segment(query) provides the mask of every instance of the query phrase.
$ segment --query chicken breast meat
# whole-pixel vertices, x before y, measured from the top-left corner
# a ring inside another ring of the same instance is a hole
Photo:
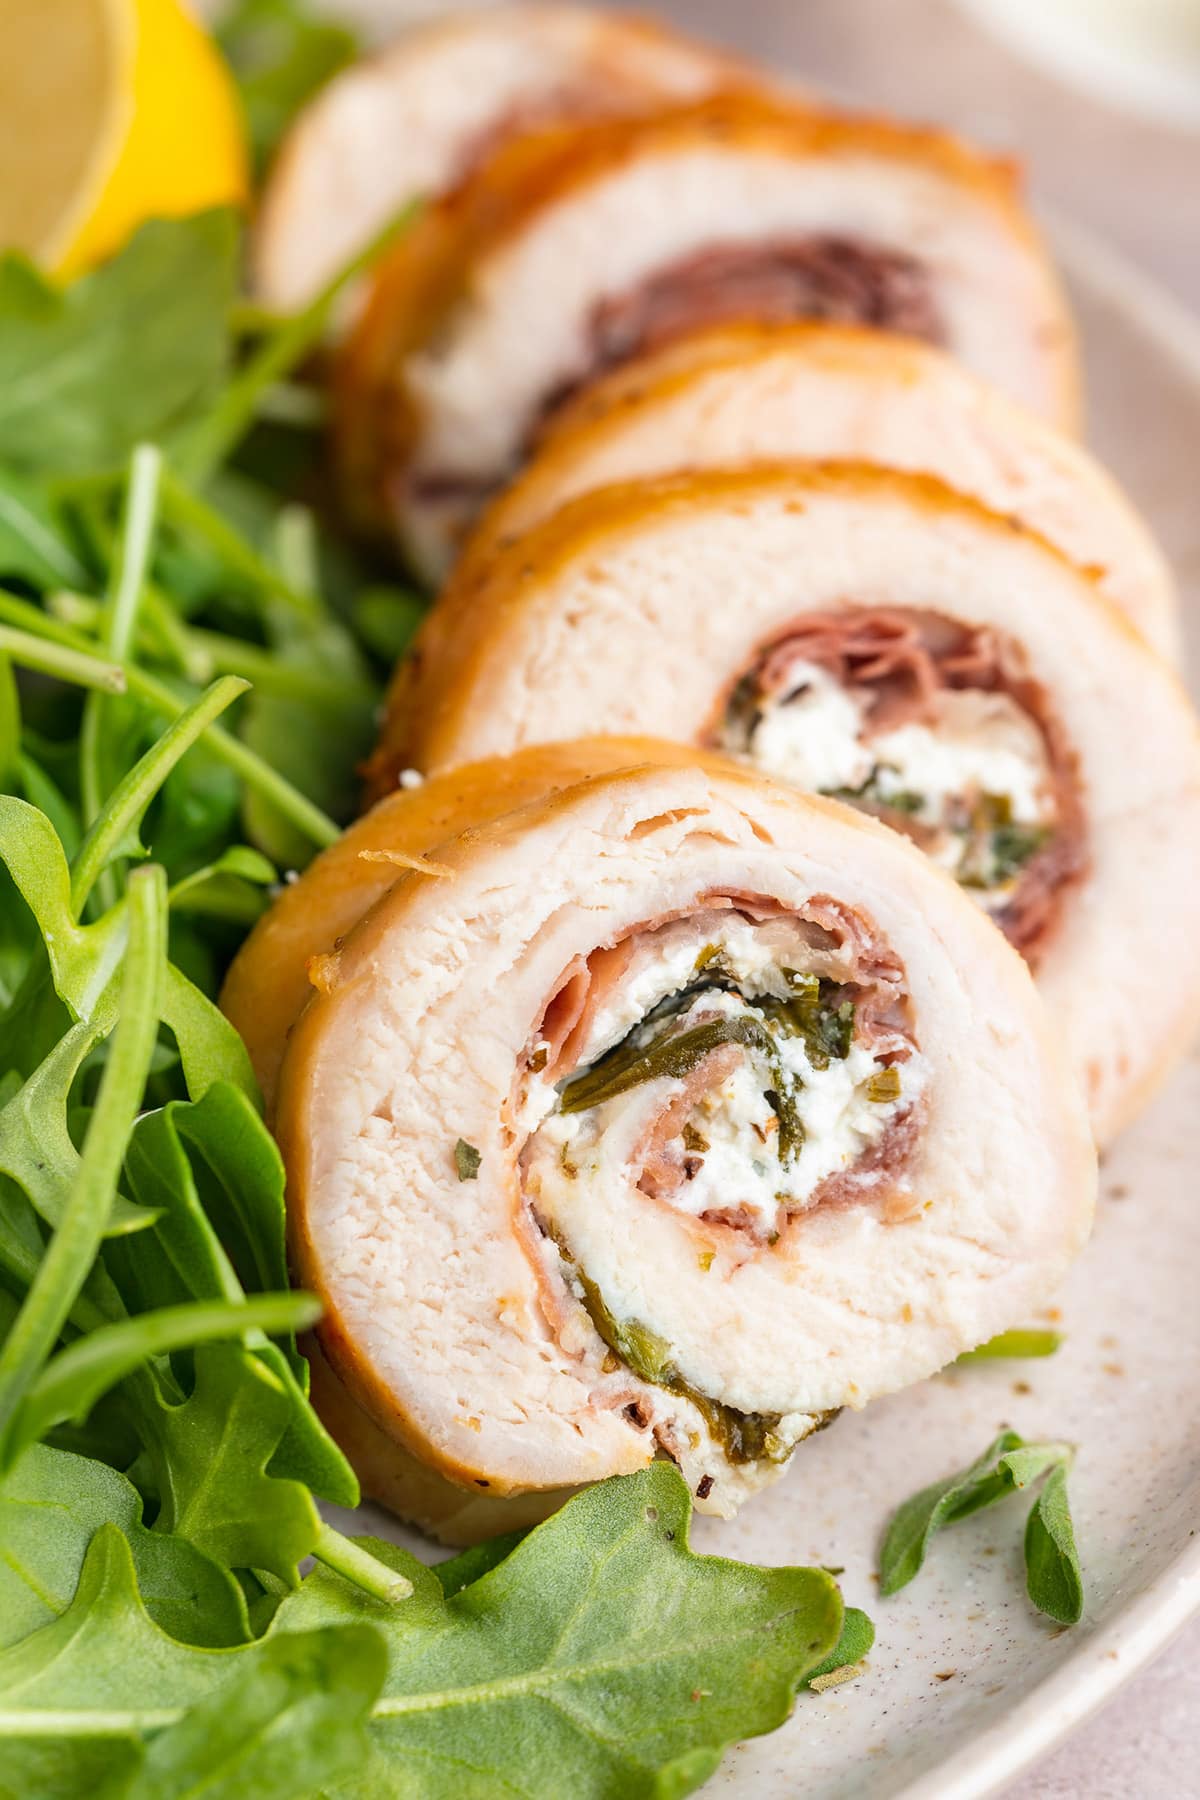
[[[602,373],[702,325],[748,319],[825,318],[891,330],[935,343],[1035,413],[1070,428],[1076,421],[1077,387],[1074,337],[1054,273],[1018,200],[1012,173],[944,135],[896,124],[823,113],[763,94],[736,92],[637,118],[525,135],[503,142],[443,204],[431,210],[387,257],[337,368],[336,438],[346,500],[365,524],[392,530],[421,569],[437,570],[446,545],[522,462],[553,409]]]
[[[316,1394],[376,1496],[452,1540],[476,1535],[555,1504],[567,1490],[667,1454],[679,1463],[702,1509],[727,1515],[785,1468],[796,1446],[834,1412],[921,1378],[1043,1301],[1088,1231],[1095,1173],[1087,1123],[1023,964],[953,884],[901,838],[839,804],[803,796],[718,758],[667,756],[615,769],[609,743],[583,781],[586,747],[534,752],[397,796],[288,892],[291,932],[260,927],[242,953],[226,1005],[242,1020],[305,955],[314,991],[289,1034],[277,1081],[275,1126],[287,1165],[293,1258],[299,1279],[325,1299]],[[353,872],[362,872],[365,913],[333,947]],[[451,832],[439,843],[403,824],[409,800],[427,827]],[[389,868],[363,852],[366,833],[396,858]],[[497,814],[541,779],[543,795]]]
[[[1167,563],[1149,531],[1109,474],[1077,443],[1057,432],[929,345],[857,327],[810,321],[775,325],[745,324],[700,330],[616,369],[555,415],[522,475],[493,503],[469,541],[471,558],[479,562],[577,496],[603,486],[687,470],[799,459],[853,461],[934,475],[998,513],[1018,519],[1096,575],[1102,590],[1161,652],[1176,660],[1181,650],[1177,598]],[[456,547],[445,544],[447,567]]]
[[[853,465],[781,465],[659,479],[582,496],[489,559],[472,560],[441,598],[395,682],[374,778],[385,789],[399,765],[431,772],[535,743],[645,727],[682,744],[722,747],[767,773],[845,800],[906,833],[959,882],[1029,960],[1087,1096],[1101,1143],[1132,1117],[1187,1044],[1200,1012],[1200,940],[1192,928],[1190,897],[1200,879],[1200,762],[1195,715],[1176,677],[1105,598],[1096,580],[1011,519],[994,515],[930,478]],[[1131,954],[1151,943],[1170,979],[1145,983]]]
[[[504,136],[551,123],[645,111],[671,101],[689,101],[750,78],[734,58],[640,18],[569,5],[537,4],[466,11],[412,28],[374,56],[357,63],[326,85],[293,125],[269,174],[253,240],[253,282],[260,301],[283,312],[301,308],[379,231],[413,201],[435,200],[459,182]]]

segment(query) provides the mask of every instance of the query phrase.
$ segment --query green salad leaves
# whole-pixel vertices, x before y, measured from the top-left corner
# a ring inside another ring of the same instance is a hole
[[[323,1791],[348,1800],[401,1792],[437,1800],[466,1793],[632,1800],[689,1793],[713,1772],[729,1742],[776,1727],[791,1711],[797,1686],[837,1644],[843,1623],[840,1596],[832,1577],[812,1569],[761,1570],[691,1553],[686,1541],[691,1500],[677,1471],[662,1463],[584,1493],[462,1586],[378,1540],[366,1548],[413,1583],[412,1598],[394,1606],[319,1568],[282,1601],[263,1640],[243,1647],[199,1647],[169,1636],[151,1614],[129,1541],[113,1523],[101,1526],[88,1546],[74,1599],[58,1618],[0,1653],[0,1747],[6,1779],[21,1793],[78,1795],[102,1774],[128,1800],[200,1791],[273,1800]]]
[[[1075,1452],[1065,1443],[1028,1443],[1012,1430],[1004,1430],[966,1470],[922,1490],[905,1502],[892,1517],[879,1552],[880,1593],[890,1596],[912,1581],[922,1566],[931,1541],[938,1531],[1041,1481],[1043,1485],[1028,1516],[1024,1545],[1028,1595],[1034,1606],[1063,1625],[1077,1623],[1083,1611],[1083,1584],[1067,1497],[1066,1478]]]

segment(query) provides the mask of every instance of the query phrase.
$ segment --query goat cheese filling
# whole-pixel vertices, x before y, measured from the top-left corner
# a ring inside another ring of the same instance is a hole
[[[676,1425],[682,1400],[697,1442],[681,1453],[677,1428],[662,1441],[684,1463],[698,1447],[731,1463],[778,1462],[821,1421],[801,1411],[785,1415],[731,1407],[690,1380],[687,1349],[647,1309],[645,1292],[620,1254],[594,1262],[596,1225],[612,1195],[628,1193],[693,1223],[694,1273],[706,1275],[716,1259],[770,1254],[794,1218],[822,1205],[868,1198],[894,1175],[905,1154],[902,1129],[921,1095],[924,1064],[911,1038],[874,1010],[844,962],[820,943],[825,934],[785,917],[754,920],[733,910],[671,923],[648,933],[579,1024],[569,1074],[549,1062],[547,1043],[536,1044],[518,1109],[525,1197],[544,1242],[547,1259],[623,1371],[673,1395]]]
[[[933,717],[873,733],[869,720],[870,696],[849,690],[820,665],[800,660],[791,667],[785,688],[756,705],[753,718],[731,718],[724,734],[725,747],[741,752],[765,771],[802,786],[883,813],[899,813],[922,831],[924,849],[991,910],[1006,905],[1025,864],[1048,840],[1056,824],[1056,796],[1046,743],[1037,725],[1008,693],[946,688],[933,701]]]
[[[1045,691],[1031,674],[1020,646],[988,626],[968,626],[930,611],[846,606],[835,611],[805,614],[738,679],[711,736],[717,746],[778,777],[873,813],[906,834],[962,884],[1028,959],[1035,962],[1061,915],[1063,896],[1088,867],[1086,819],[1074,753]]]

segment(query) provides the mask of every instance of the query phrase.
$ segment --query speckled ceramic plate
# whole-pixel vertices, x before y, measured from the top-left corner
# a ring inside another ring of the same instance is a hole
[[[788,1476],[733,1523],[697,1521],[695,1546],[764,1563],[842,1565],[846,1599],[870,1610],[878,1640],[865,1673],[852,1683],[801,1700],[785,1729],[733,1751],[708,1791],[764,1800],[780,1797],[960,1800],[992,1793],[1096,1707],[1200,1606],[1200,1358],[1200,1215],[1194,1170],[1200,1161],[1200,1055],[1193,1053],[1152,1110],[1106,1160],[1094,1236],[1052,1316],[1067,1338],[1052,1360],[959,1369],[841,1421],[801,1450]],[[1200,610],[1200,326],[1106,251],[1070,230],[1056,234],[1083,330],[1093,442],[1146,512],[1178,571],[1186,610]],[[1024,1597],[1020,1507],[983,1514],[941,1537],[922,1577],[893,1600],[879,1601],[871,1571],[880,1528],[899,1499],[969,1461],[1004,1424],[1032,1437],[1068,1438],[1081,1446],[1070,1489],[1088,1588],[1086,1618],[1066,1632],[1033,1613]],[[422,1556],[433,1552],[370,1508],[354,1524],[401,1539]],[[1197,674],[1200,632],[1191,629],[1192,674]]]

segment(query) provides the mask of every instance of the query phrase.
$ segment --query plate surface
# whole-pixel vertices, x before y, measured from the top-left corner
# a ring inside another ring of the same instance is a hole
[[[734,1750],[705,1792],[764,1800],[804,1793],[810,1799],[967,1800],[993,1792],[1100,1703],[1200,1605],[1200,1311],[1200,1214],[1194,1172],[1200,1161],[1200,1056],[1195,1049],[1155,1105],[1105,1160],[1094,1235],[1058,1303],[1066,1342],[1054,1359],[958,1369],[840,1421],[800,1450],[787,1476],[732,1523],[696,1521],[694,1547],[763,1563],[817,1563],[844,1567],[844,1595],[875,1618],[878,1639],[864,1675],[821,1696],[804,1695],[783,1730]],[[1200,600],[1200,325],[1105,249],[1063,226],[1055,233],[1084,336],[1092,442],[1145,511],[1178,573],[1195,678]],[[1024,1597],[1020,1500],[961,1524],[939,1539],[923,1574],[903,1594],[880,1602],[871,1573],[880,1528],[899,1499],[966,1464],[1006,1424],[1031,1437],[1067,1438],[1080,1446],[1070,1490],[1089,1597],[1083,1623],[1065,1632],[1033,1612]],[[432,1559],[431,1547],[366,1507],[351,1519]],[[1153,980],[1171,977],[1153,964],[1151,945],[1131,945]]]

